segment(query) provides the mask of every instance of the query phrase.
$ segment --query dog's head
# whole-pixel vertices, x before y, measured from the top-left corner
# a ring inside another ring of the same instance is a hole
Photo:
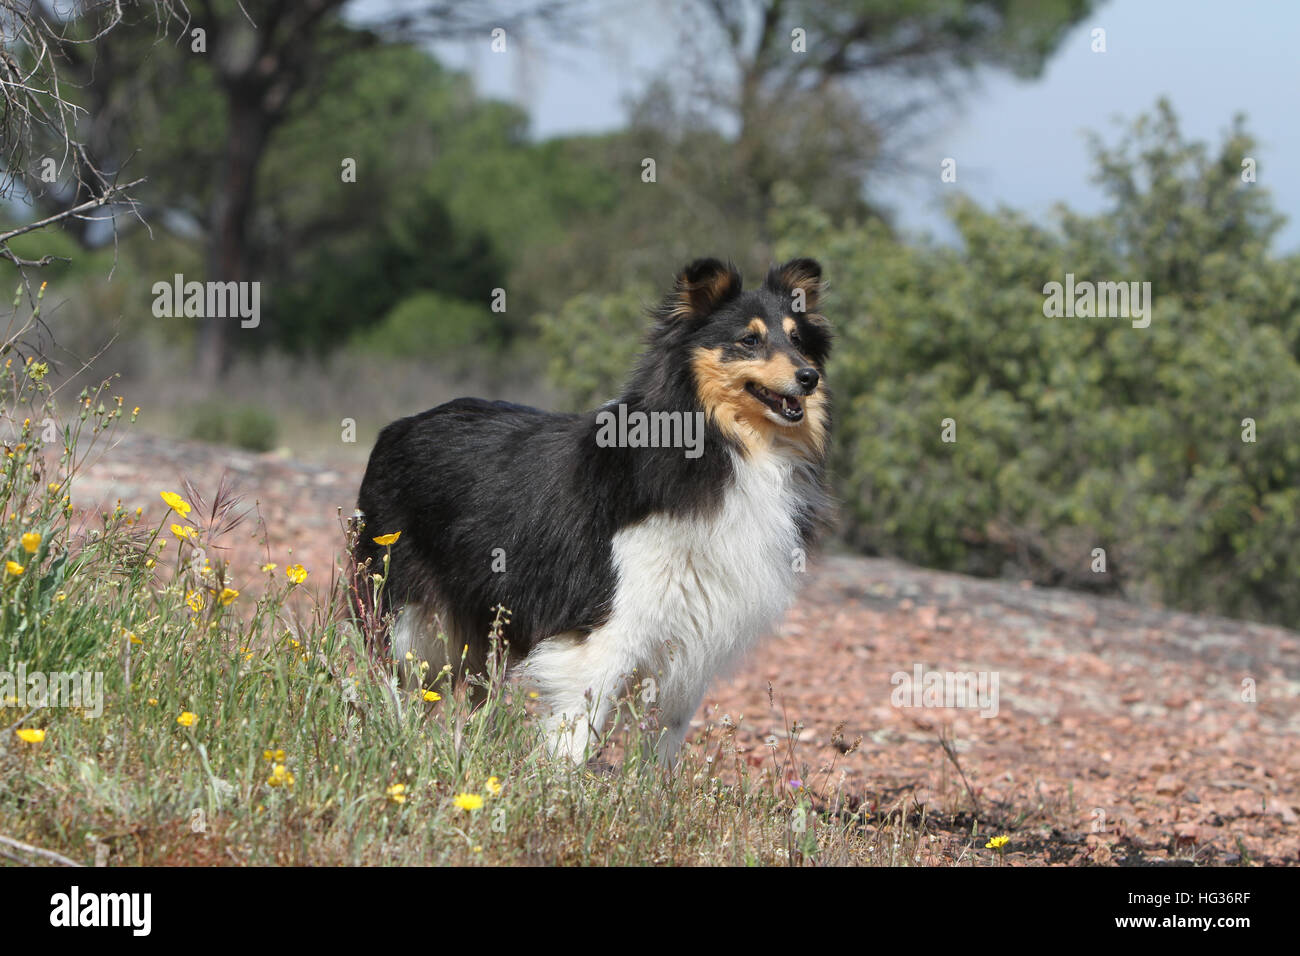
[[[824,451],[829,421],[829,399],[824,370],[832,342],[829,322],[817,311],[821,292],[821,266],[812,259],[800,258],[772,268],[761,288],[746,291],[735,267],[715,259],[698,259],[680,273],[665,306],[663,322],[672,324],[686,347],[697,395],[704,410],[722,430],[749,451],[778,444],[802,447],[819,457]]]

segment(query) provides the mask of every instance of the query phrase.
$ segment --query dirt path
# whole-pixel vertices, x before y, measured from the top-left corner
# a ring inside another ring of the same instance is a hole
[[[986,836],[970,840],[971,811],[978,805],[982,828],[1011,834],[1006,862],[1126,864],[1163,861],[1300,863],[1300,635],[1285,629],[1149,609],[1114,600],[927,571],[884,560],[831,555],[809,570],[806,586],[782,627],[738,673],[715,686],[696,719],[697,736],[729,717],[751,764],[772,760],[772,742],[785,749],[786,719],[802,725],[794,748],[815,794],[839,788],[882,820],[892,811],[925,820],[931,835],[921,862],[949,862],[982,849]],[[339,509],[350,514],[362,468],[329,468],[192,443],[129,435],[72,488],[75,505],[92,511],[116,500],[161,519],[160,490],[179,490],[186,475],[208,495],[225,472],[250,506],[256,503],[269,531],[272,561],[301,561],[322,584],[339,557]],[[911,679],[919,665],[922,673],[973,672],[997,680],[997,708],[905,706],[914,694],[899,677]],[[250,523],[229,556],[236,574],[252,577],[266,555],[249,537]],[[954,759],[945,754],[940,734],[949,739]]]

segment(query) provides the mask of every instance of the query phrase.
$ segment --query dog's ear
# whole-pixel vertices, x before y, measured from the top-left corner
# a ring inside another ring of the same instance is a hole
[[[675,319],[706,317],[727,301],[740,294],[742,287],[742,277],[734,265],[712,258],[694,260],[679,273],[671,299],[670,316]]]
[[[771,291],[781,295],[790,295],[793,300],[792,310],[796,312],[813,313],[817,311],[822,287],[822,269],[818,262],[810,258],[797,258],[779,266],[773,266],[769,272],[765,285]]]

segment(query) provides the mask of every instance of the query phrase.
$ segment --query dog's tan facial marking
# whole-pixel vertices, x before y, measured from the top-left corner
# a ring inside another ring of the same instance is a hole
[[[795,440],[803,439],[805,446],[812,456],[820,457],[825,454],[828,435],[828,406],[827,393],[823,385],[804,398],[805,417],[802,427],[796,430]]]
[[[797,367],[788,355],[781,353],[762,359],[725,359],[723,347],[696,349],[691,363],[700,400],[705,412],[725,434],[739,442],[747,454],[753,454],[783,443],[792,444],[809,457],[822,455],[827,434],[827,408],[824,387],[804,397],[794,377]],[[804,412],[802,420],[788,425],[776,422],[768,415],[766,406],[747,390],[748,385],[757,385],[776,393],[799,396]]]
[[[783,318],[782,326],[787,336],[792,335],[797,329],[797,322],[793,317],[787,316]]]
[[[778,426],[766,424],[759,409],[753,406],[753,400],[744,390],[745,383],[753,376],[759,374],[765,363],[757,360],[723,361],[723,349],[719,348],[699,348],[693,357],[692,364],[698,394],[705,412],[717,425],[722,432],[740,443],[747,453],[753,453],[770,444],[766,432]]]
[[[761,337],[766,338],[768,334],[768,325],[760,318],[756,317],[751,319],[747,326],[747,331],[757,334]]]
[[[759,383],[779,391],[798,389],[795,374],[799,367],[786,352],[778,352],[770,358],[759,363],[763,370]]]

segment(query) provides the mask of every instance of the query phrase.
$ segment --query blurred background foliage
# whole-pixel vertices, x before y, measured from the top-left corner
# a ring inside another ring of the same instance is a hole
[[[156,407],[152,428],[262,450],[293,441],[294,453],[361,458],[384,422],[470,390],[577,410],[615,396],[640,343],[646,314],[683,261],[709,253],[732,258],[757,276],[773,258],[810,254],[822,260],[831,288],[824,308],[839,332],[830,374],[837,418],[833,465],[845,546],[954,570],[1115,592],[1179,606],[1300,625],[1300,316],[1300,259],[1270,252],[1281,218],[1264,187],[1241,181],[1241,156],[1257,154],[1241,118],[1217,145],[1187,141],[1167,103],[1152,104],[1116,141],[1093,140],[1094,171],[1111,204],[1100,216],[1060,208],[1046,224],[956,193],[948,212],[960,235],[956,245],[900,237],[863,191],[896,158],[898,112],[915,112],[978,65],[1032,77],[1091,3],[1005,0],[793,3],[757,0],[748,4],[684,3],[683,71],[653,79],[629,105],[626,126],[604,134],[535,139],[522,108],[479,96],[468,77],[437,62],[425,40],[472,34],[502,12],[486,3],[481,20],[426,11],[418,29],[341,14],[341,2],[295,32],[260,35],[294,65],[276,102],[231,64],[248,36],[235,3],[202,4],[213,25],[211,55],[197,56],[133,5],[127,21],[68,55],[69,97],[87,106],[89,148],[105,170],[149,180],[138,192],[142,223],[119,216],[117,232],[78,221],[11,241],[16,254],[66,256],[39,274],[52,285],[45,349],[67,382],[117,371]],[[261,327],[236,334],[152,316],[152,284],[178,273],[205,278],[253,277],[263,284]],[[1151,282],[1155,303],[1149,329],[1122,319],[1045,318],[1043,284],[1080,279]],[[26,167],[5,214],[15,223],[67,207],[80,193],[67,166],[58,184],[40,183]],[[228,201],[243,127],[262,110],[265,124],[242,219],[232,224]],[[837,42],[804,59],[785,55],[792,21]],[[547,30],[555,4],[512,5],[525,29]],[[293,4],[246,3],[252,18],[293,15]],[[357,445],[339,447],[340,418],[359,422]],[[891,81],[909,92],[882,104],[869,90]],[[221,361],[204,365],[214,334],[224,336]],[[1093,548],[1105,548],[1108,575],[1092,574]],[[656,159],[656,182],[642,181],[643,158]],[[956,443],[940,440],[945,418],[956,421]],[[1245,418],[1254,419],[1258,442],[1241,441]],[[342,179],[343,159],[356,160],[356,182]]]

